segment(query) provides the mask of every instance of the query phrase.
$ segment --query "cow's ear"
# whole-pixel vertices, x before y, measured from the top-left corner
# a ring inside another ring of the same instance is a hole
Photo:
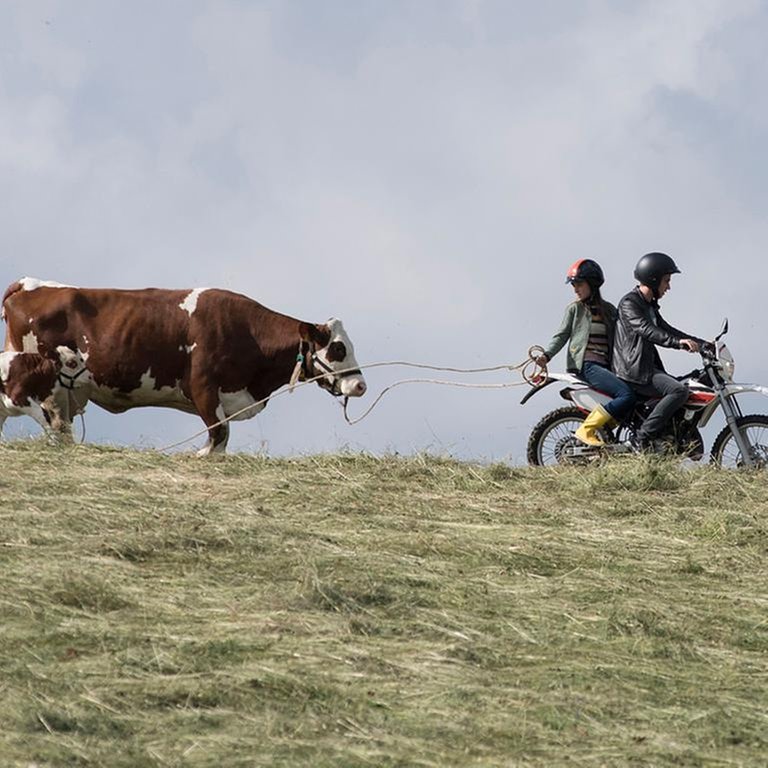
[[[299,333],[302,340],[310,342],[321,348],[325,347],[330,341],[330,331],[327,325],[318,325],[309,323],[301,322],[299,326]]]

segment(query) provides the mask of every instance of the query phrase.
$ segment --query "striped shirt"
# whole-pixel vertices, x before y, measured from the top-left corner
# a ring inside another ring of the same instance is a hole
[[[609,348],[606,327],[602,312],[602,307],[598,304],[593,304],[588,306],[591,311],[591,319],[589,336],[584,358],[584,362],[589,361],[597,363],[607,367],[609,362],[608,357]]]

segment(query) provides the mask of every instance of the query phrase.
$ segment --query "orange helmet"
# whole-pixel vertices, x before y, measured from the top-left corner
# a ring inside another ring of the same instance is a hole
[[[604,284],[604,275],[602,270],[598,263],[591,259],[582,259],[573,263],[569,269],[566,276],[566,283],[572,283],[576,281],[586,281],[592,288],[598,288]]]

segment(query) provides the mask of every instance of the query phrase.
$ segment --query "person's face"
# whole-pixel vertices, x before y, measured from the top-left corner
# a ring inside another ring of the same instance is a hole
[[[580,301],[584,301],[590,298],[592,292],[588,283],[584,280],[574,280],[572,283],[575,294]]]
[[[659,283],[658,292],[658,298],[662,298],[670,289],[671,285],[671,274],[665,274],[661,279]]]

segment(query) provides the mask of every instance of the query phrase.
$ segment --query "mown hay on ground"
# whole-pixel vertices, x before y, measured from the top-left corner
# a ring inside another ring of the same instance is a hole
[[[0,513],[0,660],[3,668],[0,747],[3,765],[217,766],[674,765],[760,765],[768,748],[765,713],[768,637],[765,563],[768,486],[764,475],[681,468],[651,459],[634,459],[573,471],[478,466],[423,456],[406,459],[348,455],[276,460],[238,455],[209,460],[94,447],[56,449],[31,440],[0,446],[2,506]]]

